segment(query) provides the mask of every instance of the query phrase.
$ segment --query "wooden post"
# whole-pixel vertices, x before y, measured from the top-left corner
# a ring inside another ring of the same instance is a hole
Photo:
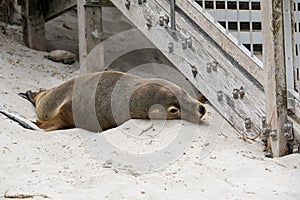
[[[96,71],[87,69],[89,68],[93,68],[97,65],[101,65],[101,63],[98,63],[100,58],[98,57],[95,58],[95,63],[90,61],[94,59],[89,59],[87,63],[86,59],[88,55],[93,49],[95,47],[102,41],[103,35],[102,14],[102,10],[100,0],[98,4],[94,1],[89,2],[89,1],[85,2],[81,0],[78,0],[77,3],[78,14],[79,46],[79,53],[80,63],[85,65],[86,69],[85,68],[84,72]],[[97,55],[100,56],[104,55]]]
[[[265,78],[266,106],[267,122],[271,121],[271,129],[276,130],[277,134],[269,137],[268,140],[268,145],[271,149],[273,157],[285,156],[288,152],[287,141],[284,135],[283,127],[287,120],[287,98],[286,75],[284,51],[283,15],[283,0],[262,0],[262,9],[263,17],[262,15],[263,35],[263,47]]]
[[[24,13],[23,20],[23,39],[25,44],[29,47],[37,50],[44,51],[46,50],[45,29],[45,21],[43,11],[42,0],[25,0],[25,2],[23,2],[23,7],[22,9]]]

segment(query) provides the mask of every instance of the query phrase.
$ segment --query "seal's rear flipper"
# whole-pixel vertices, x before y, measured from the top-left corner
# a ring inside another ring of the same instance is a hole
[[[42,130],[38,128],[40,127],[37,127],[34,123],[29,120],[25,118],[10,112],[4,111],[1,107],[0,105],[0,114],[2,114],[12,120],[16,122],[24,128],[31,130]]]
[[[28,100],[29,101],[35,106],[35,104],[32,91],[30,90],[25,93],[19,93],[18,95]]]

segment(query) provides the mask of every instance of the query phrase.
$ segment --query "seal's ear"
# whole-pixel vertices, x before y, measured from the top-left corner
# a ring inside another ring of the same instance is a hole
[[[170,106],[168,109],[168,113],[173,114],[171,115],[175,115],[179,113],[179,109],[178,108],[174,106]]]

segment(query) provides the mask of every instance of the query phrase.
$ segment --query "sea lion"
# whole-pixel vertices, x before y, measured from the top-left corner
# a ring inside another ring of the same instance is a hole
[[[76,59],[76,55],[74,53],[64,50],[54,50],[49,53],[44,57],[46,58],[53,61],[58,62],[62,62],[64,64],[72,64],[74,63]]]
[[[182,119],[197,123],[202,118],[206,111],[205,107],[199,102],[193,98],[183,89],[168,81],[162,79],[152,78],[147,79],[125,73],[113,71],[108,71],[82,75],[77,77],[49,90],[43,90],[36,92],[27,92],[26,94],[35,106],[38,119],[35,124],[46,131],[71,128],[77,127],[97,132],[115,127],[130,119]]]

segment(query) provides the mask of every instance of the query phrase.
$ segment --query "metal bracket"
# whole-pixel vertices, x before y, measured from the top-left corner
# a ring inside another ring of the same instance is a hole
[[[295,110],[295,98],[293,94],[290,90],[287,90],[287,109],[291,110]]]

